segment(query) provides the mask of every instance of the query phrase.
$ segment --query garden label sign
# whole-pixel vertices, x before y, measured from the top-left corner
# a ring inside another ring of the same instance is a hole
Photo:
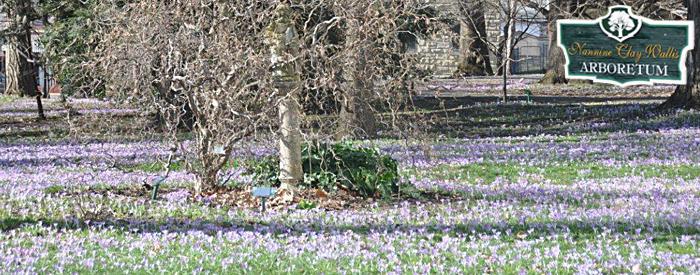
[[[686,69],[686,60],[689,51],[694,48],[694,21],[658,21],[635,15],[630,6],[612,6],[607,15],[595,20],[557,20],[558,46],[563,50],[566,60],[565,73],[567,79],[579,79],[622,86],[664,84],[685,85],[687,81]]]

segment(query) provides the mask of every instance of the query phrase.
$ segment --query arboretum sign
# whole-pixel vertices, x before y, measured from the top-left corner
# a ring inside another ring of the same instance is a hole
[[[612,6],[607,15],[595,20],[557,20],[558,45],[563,51],[566,59],[565,72],[567,79],[579,79],[622,86],[664,84],[685,85],[687,81],[686,60],[689,51],[694,48],[694,21],[658,21],[634,15],[630,6]]]

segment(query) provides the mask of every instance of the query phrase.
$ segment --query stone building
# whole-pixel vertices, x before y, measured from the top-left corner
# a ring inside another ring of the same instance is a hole
[[[417,38],[414,45],[409,47],[420,56],[422,67],[428,70],[437,78],[449,78],[457,76],[459,72],[460,63],[464,54],[469,50],[465,41],[470,38],[465,37],[465,30],[470,22],[466,19],[461,5],[466,1],[454,0],[429,0],[430,5],[437,11],[440,20],[447,23],[448,27],[444,28],[425,39]],[[516,37],[521,38],[514,46],[512,59],[516,60],[511,67],[512,73],[536,73],[544,71],[548,45],[546,18],[530,8],[519,7],[513,30]],[[502,3],[496,2],[502,0],[485,0],[484,9],[485,32],[488,50],[490,71],[495,72],[500,64],[496,55],[498,45],[504,38],[506,16],[502,8]]]

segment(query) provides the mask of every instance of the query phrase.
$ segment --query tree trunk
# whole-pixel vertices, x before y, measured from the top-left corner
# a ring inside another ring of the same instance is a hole
[[[473,3],[466,3],[461,6],[462,12],[466,17],[461,23],[460,46],[460,57],[457,74],[461,76],[474,76],[491,75],[493,71],[490,64],[489,51],[485,42],[486,36],[486,31],[485,16],[482,2],[475,2]]]
[[[209,190],[217,184],[218,180],[218,170],[213,173],[210,171],[213,169],[204,169],[208,171],[198,176],[194,184],[195,195],[199,196],[203,194],[205,191]]]
[[[341,107],[339,123],[336,134],[337,139],[356,138],[372,138],[377,136],[377,124],[375,114],[368,99],[372,98],[370,94],[372,87],[372,81],[371,77],[367,75],[369,69],[366,60],[366,56],[369,52],[361,38],[361,30],[358,23],[351,20],[348,22],[347,37],[347,46],[350,52],[348,52],[343,65],[346,69],[343,71],[344,85],[343,98],[341,98]]]
[[[279,117],[281,124],[280,129],[281,133],[280,146],[280,173],[279,178],[283,189],[290,190],[303,180],[303,174],[301,154],[301,149],[302,137],[300,127],[300,109],[299,105],[293,97],[290,96],[282,100],[279,107]],[[287,89],[293,89],[292,86]]]
[[[189,131],[192,131],[196,122],[196,118],[192,109],[189,104],[185,104],[181,94],[172,90],[172,81],[165,79],[158,82],[154,82],[152,85],[160,98],[172,106],[182,106],[177,122],[177,128]],[[168,115],[161,113],[163,111],[159,109],[152,120],[152,126],[159,128],[169,127],[166,124],[167,119],[164,117]],[[155,79],[157,73],[154,69],[151,73]]]
[[[31,1],[15,1],[7,3],[7,16],[10,21],[10,25],[8,29],[6,52],[6,93],[11,95],[26,96],[36,96],[38,115],[39,119],[45,119],[41,98],[41,94],[37,90],[36,63],[33,56],[33,52],[31,36],[31,20],[30,16],[32,11]]]
[[[496,55],[498,57],[497,62],[497,75],[502,76],[509,73],[508,60],[512,57],[510,51],[509,47],[512,42],[512,38],[510,36],[511,31],[516,23],[516,19],[512,13],[511,14],[510,8],[505,7],[503,12],[503,16],[502,20],[505,21],[501,30],[503,34],[503,38],[499,43]],[[507,2],[508,7],[511,7],[511,1],[509,0]]]
[[[513,43],[515,32],[515,27],[517,16],[515,9],[515,4],[514,0],[508,0],[508,9],[507,14],[508,18],[508,22],[504,31],[505,35],[504,43],[504,47],[502,55],[504,57],[502,61],[502,77],[503,83],[502,90],[502,99],[503,103],[507,103],[508,101],[507,83],[508,77],[511,73],[512,50],[514,46]]]
[[[375,114],[367,100],[368,96],[364,96],[365,92],[358,89],[353,89],[347,92],[341,104],[340,118],[337,133],[336,135],[338,139],[357,138],[373,138],[377,136],[377,124]]]
[[[564,2],[568,0],[556,0],[551,3],[548,17],[549,52],[545,75],[539,82],[543,84],[563,84],[567,83],[565,76],[565,57],[563,52],[557,45],[557,28],[556,21],[565,17],[565,12],[568,6]]]
[[[19,52],[15,43],[12,42],[12,39],[7,39],[10,41],[6,46],[6,73],[6,88],[5,93],[9,95],[21,96],[24,94],[23,89],[21,85],[22,73],[22,69]]]
[[[30,96],[34,96],[37,104],[37,115],[40,120],[44,120],[46,119],[43,108],[42,99],[43,94],[39,90],[38,86],[37,73],[36,61],[33,55],[33,50],[31,36],[31,28],[26,28],[25,41],[24,41],[28,46],[26,49],[26,60],[27,69],[23,75],[23,84],[25,95]]]
[[[23,96],[34,96],[36,93],[36,80],[31,40],[31,20],[29,16],[31,9],[31,1],[15,1],[7,3],[7,15],[10,20],[10,25],[8,29],[7,44],[6,71],[7,85],[6,90],[8,94]]]
[[[687,60],[687,85],[677,87],[673,95],[664,103],[659,108],[675,108],[696,109],[700,109],[700,77],[697,76],[700,75],[700,54],[698,54],[698,47],[700,47],[700,0],[686,0],[685,3],[688,8],[688,19],[694,21],[696,27],[694,36],[695,42],[695,49],[690,51]]]
[[[340,118],[338,127],[337,138],[341,139],[352,138],[372,138],[377,136],[377,131],[376,118],[370,104],[367,100],[372,97],[368,95],[371,88],[367,86],[365,81],[361,76],[361,69],[352,69],[346,73],[346,87],[341,104]]]
[[[282,184],[281,189],[291,193],[293,198],[296,186],[303,180],[303,174],[301,158],[301,133],[300,122],[301,118],[299,105],[296,99],[301,88],[299,70],[299,63],[292,59],[299,56],[299,38],[293,22],[292,10],[287,4],[279,3],[275,12],[276,19],[268,28],[267,37],[273,62],[275,80],[275,87],[282,97],[278,107],[278,112],[280,124],[280,138],[279,142],[280,158],[280,171],[279,178]]]

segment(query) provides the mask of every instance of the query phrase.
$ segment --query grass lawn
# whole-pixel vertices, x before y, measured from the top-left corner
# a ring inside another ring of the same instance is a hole
[[[397,200],[369,200],[360,207],[348,207],[340,210],[287,208],[261,213],[256,209],[244,209],[221,203],[215,197],[194,198],[191,193],[194,177],[180,160],[173,163],[158,200],[152,201],[141,187],[164,173],[168,145],[156,139],[138,139],[128,130],[124,136],[106,138],[105,122],[81,120],[99,130],[86,142],[67,131],[61,113],[56,111],[53,125],[31,122],[21,129],[13,119],[32,112],[23,102],[0,97],[0,111],[8,114],[2,125],[6,140],[0,142],[0,266],[0,273],[247,273],[256,274],[303,273],[316,274],[433,273],[577,274],[584,273],[700,273],[700,112],[651,113],[652,105],[644,103],[573,105],[569,103],[501,104],[474,104],[455,111],[440,126],[453,132],[412,143],[388,139],[360,142],[375,146],[399,161],[402,178],[412,183],[421,195]],[[256,155],[241,149],[226,170],[237,184],[252,184],[240,163]],[[114,116],[114,124],[130,129],[141,127],[131,117]],[[275,143],[247,144],[251,152],[274,152]],[[85,110],[109,109],[101,103],[85,103]],[[21,132],[32,132],[38,135],[12,135]],[[47,133],[60,133],[51,138],[41,137]]]

